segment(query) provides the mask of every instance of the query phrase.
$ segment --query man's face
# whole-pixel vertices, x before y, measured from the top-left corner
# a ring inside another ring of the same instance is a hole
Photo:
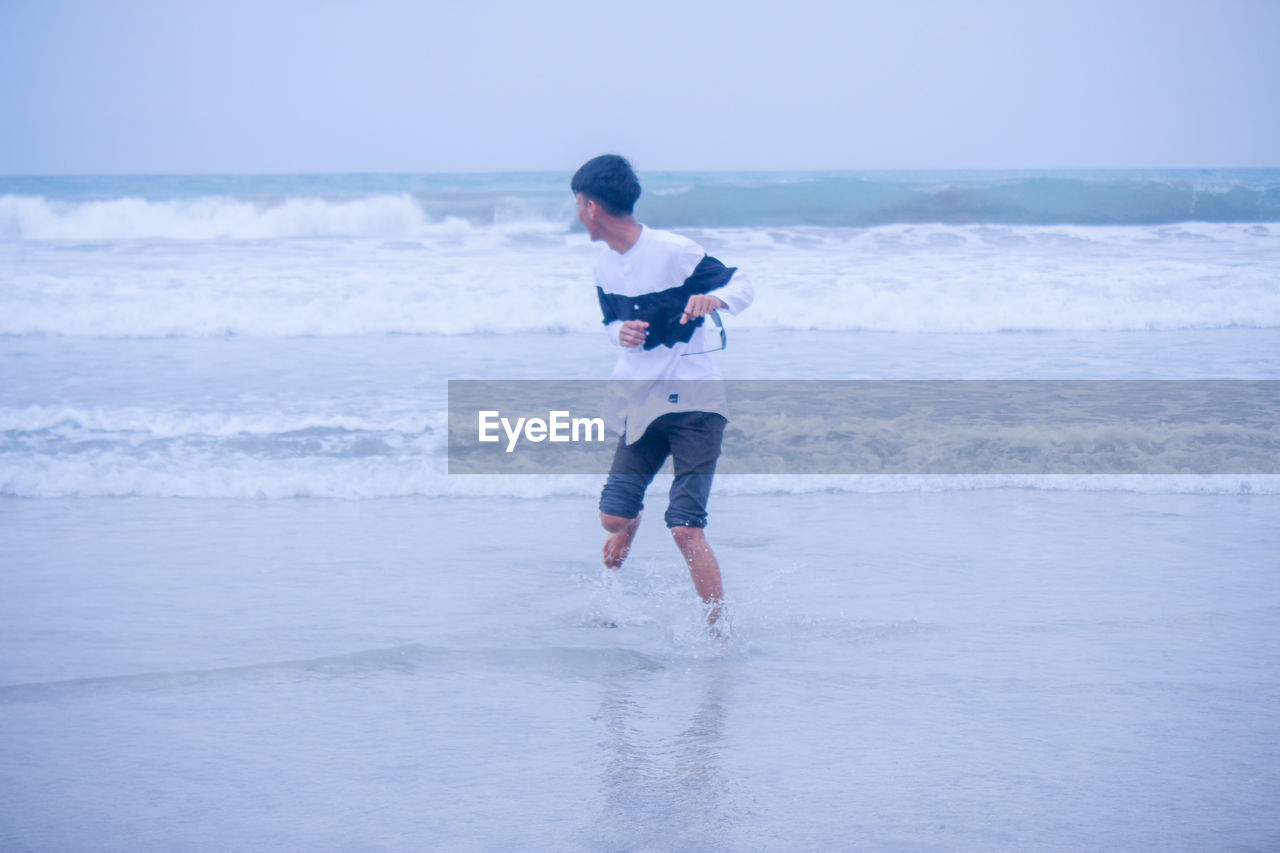
[[[593,241],[600,239],[596,220],[597,206],[594,201],[589,200],[581,193],[576,194],[578,218],[588,232],[589,238]]]

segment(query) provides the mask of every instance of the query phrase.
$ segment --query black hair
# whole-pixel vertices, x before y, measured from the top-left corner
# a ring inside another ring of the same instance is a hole
[[[583,165],[574,175],[571,182],[572,191],[597,202],[612,216],[631,215],[641,192],[639,182],[629,162],[621,155],[605,154],[594,158]]]

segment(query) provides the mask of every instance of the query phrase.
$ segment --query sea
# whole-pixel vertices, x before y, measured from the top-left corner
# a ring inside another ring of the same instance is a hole
[[[733,633],[709,638],[687,571],[661,522],[670,470],[654,481],[632,553],[619,573],[602,568],[598,474],[450,475],[447,458],[449,380],[605,379],[618,355],[602,330],[591,270],[600,251],[579,225],[565,174],[0,176],[0,800],[2,850],[873,850],[1276,850],[1280,845],[1280,476],[1272,474],[724,474],[715,480],[707,534],[722,567]],[[686,235],[751,278],[755,304],[725,321],[727,347],[714,357],[730,380],[1280,380],[1280,169],[1128,171],[643,173],[639,220]]]

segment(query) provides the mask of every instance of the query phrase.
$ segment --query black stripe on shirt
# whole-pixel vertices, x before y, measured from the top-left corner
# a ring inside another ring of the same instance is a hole
[[[597,291],[605,326],[614,321],[641,320],[649,323],[644,349],[650,350],[662,345],[670,347],[677,343],[689,341],[697,328],[703,324],[703,317],[682,325],[679,319],[691,295],[708,293],[727,284],[738,268],[727,267],[713,256],[705,255],[685,281],[679,286],[633,297],[607,292],[598,286]]]

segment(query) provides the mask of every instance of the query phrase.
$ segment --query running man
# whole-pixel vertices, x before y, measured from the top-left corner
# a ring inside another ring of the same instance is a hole
[[[591,240],[607,244],[593,272],[609,340],[623,349],[611,376],[610,424],[621,436],[599,504],[601,523],[609,533],[603,549],[604,564],[614,570],[622,566],[639,525],[645,491],[668,456],[673,458],[674,475],[665,520],[688,566],[695,589],[705,604],[708,625],[723,633],[724,597],[720,568],[705,535],[708,499],[727,419],[720,371],[709,353],[721,347],[721,336],[708,333],[704,318],[719,310],[736,315],[750,305],[755,293],[746,276],[711,257],[692,240],[667,231],[648,228],[637,221],[632,212],[642,190],[629,162],[619,155],[603,155],[584,163],[571,180],[580,219]]]

